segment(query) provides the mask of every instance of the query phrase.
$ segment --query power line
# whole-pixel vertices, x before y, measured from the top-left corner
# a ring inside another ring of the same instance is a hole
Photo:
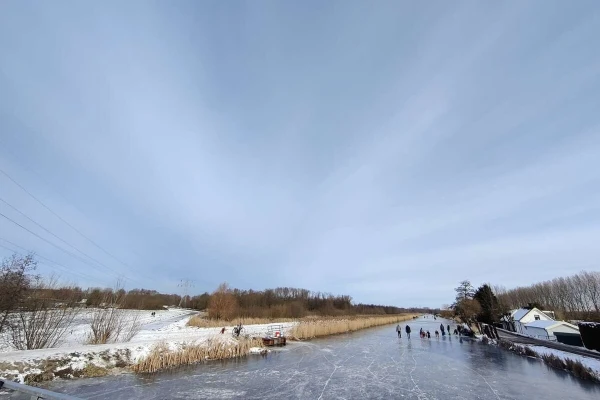
[[[26,218],[37,226],[53,236],[54,237],[67,245],[78,252],[96,263],[101,266],[110,270],[112,269],[109,267],[80,250],[65,240],[55,234],[43,226],[21,211],[1,198],[0,197],[0,201],[2,202]]]
[[[47,267],[65,272],[65,273],[78,275],[80,277],[91,281],[95,281],[95,278],[93,278],[73,270],[63,265],[56,263],[56,265],[40,262],[38,264],[47,266]],[[10,251],[14,253],[20,253],[4,245],[0,244],[0,248],[1,247]],[[40,256],[39,254],[35,254],[36,257],[45,259],[45,257]],[[16,247],[21,247],[19,246],[13,245]],[[7,241],[4,238],[3,240]],[[46,260],[51,261],[47,259],[46,259]]]
[[[33,253],[36,257],[47,261],[58,266],[62,267],[66,269],[71,273],[75,273],[87,279],[96,280],[96,278],[78,271],[74,271],[70,268],[62,264],[39,254],[39,252],[25,248],[11,241],[4,238],[0,237],[0,241],[5,242],[27,253]],[[9,249],[10,250],[18,253],[19,252]],[[8,247],[2,246],[6,249]]]
[[[0,212],[0,216],[1,216],[35,236],[47,243],[69,255],[81,261],[98,270],[97,266],[88,262],[87,260],[81,258],[76,255],[53,243],[27,228],[12,219],[1,213]],[[125,278],[133,282],[137,282],[137,281],[127,277],[117,272],[113,271],[117,275],[117,279],[121,275]],[[103,272],[102,270],[98,272]]]
[[[10,175],[0,168],[0,172],[4,175],[31,197],[55,216],[72,229],[84,238],[106,254],[123,265],[130,268],[132,267],[122,261],[102,247],[95,242],[84,234],[55,212],[49,207],[35,196],[31,193],[14,179]]]

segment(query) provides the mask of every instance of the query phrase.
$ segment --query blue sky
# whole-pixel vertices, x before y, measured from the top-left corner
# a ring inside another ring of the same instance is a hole
[[[466,278],[511,287],[600,267],[600,51],[600,4],[595,1],[460,2],[272,1],[178,1],[76,2],[4,1],[0,6],[0,170],[0,212],[50,243],[0,216],[0,255],[7,256],[16,245],[41,255],[39,270],[85,286],[111,285],[121,276],[129,289],[141,286],[174,293],[181,278],[195,281],[191,292],[211,291],[222,280],[242,289],[290,286],[351,295],[356,301],[435,307],[452,300],[457,282]],[[46,205],[52,213],[17,186],[9,176]]]

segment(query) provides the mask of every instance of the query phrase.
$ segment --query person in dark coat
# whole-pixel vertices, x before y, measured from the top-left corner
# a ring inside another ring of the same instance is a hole
[[[431,336],[429,331],[427,331],[427,338],[429,339]]]
[[[408,339],[410,339],[410,337],[411,329],[409,325],[406,325],[405,330],[407,334]]]
[[[451,330],[450,325],[447,325],[447,329],[449,336],[451,334]]]

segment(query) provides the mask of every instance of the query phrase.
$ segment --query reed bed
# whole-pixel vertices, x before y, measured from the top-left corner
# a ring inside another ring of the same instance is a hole
[[[240,318],[232,320],[209,319],[198,315],[191,317],[187,324],[189,326],[204,328],[214,328],[229,327],[234,326],[241,322],[243,326],[244,325],[248,325],[269,324],[275,322],[294,322],[300,319],[284,318]]]
[[[186,345],[181,350],[171,350],[164,343],[158,344],[153,348],[150,354],[131,367],[132,370],[137,373],[152,373],[163,370],[172,369],[181,366],[194,364],[211,360],[215,360],[242,357],[248,355],[252,347],[261,347],[263,342],[259,339],[243,339],[227,341],[223,341],[218,339],[210,339],[207,343]]]
[[[579,361],[568,358],[563,359],[554,355],[550,354],[542,354],[541,357],[544,362],[549,366],[554,368],[559,369],[565,370],[571,372],[575,376],[581,379],[599,382],[600,378],[588,367],[583,364]]]
[[[344,333],[352,332],[367,328],[396,323],[412,319],[414,315],[395,315],[393,316],[354,316],[350,318],[337,318],[309,320],[303,320],[289,331],[287,336],[291,339],[296,340],[302,340]]]
[[[325,321],[348,321],[363,320],[367,318],[397,318],[398,315],[391,316],[371,315],[354,315],[332,316],[323,316],[311,315],[300,318],[249,318],[243,317],[231,320],[211,319],[198,315],[191,317],[187,324],[187,325],[201,328],[216,328],[236,326],[240,322],[244,325],[254,325],[291,322],[309,323],[313,323]],[[404,318],[405,314],[400,315],[400,317]],[[412,318],[411,314],[408,318]]]

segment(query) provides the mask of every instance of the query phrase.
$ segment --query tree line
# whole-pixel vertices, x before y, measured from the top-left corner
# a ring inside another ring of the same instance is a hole
[[[45,301],[49,307],[67,307],[71,306],[101,308],[112,308],[133,309],[156,310],[168,306],[182,305],[198,310],[208,310],[211,317],[224,318],[250,317],[255,318],[298,318],[310,315],[334,316],[363,314],[380,315],[396,314],[410,312],[435,312],[434,310],[419,308],[408,308],[371,304],[354,303],[350,295],[337,295],[304,289],[285,287],[261,290],[251,290],[232,289],[226,284],[220,285],[214,292],[185,297],[175,294],[164,294],[155,290],[139,289],[125,290],[117,283],[114,288],[104,288],[96,287],[84,289],[77,286],[42,282],[41,277],[35,274],[36,262],[34,255],[20,256],[16,254],[3,260],[0,272],[0,319],[6,319],[9,313],[15,310],[27,310],[31,305],[29,300],[34,292],[36,297]],[[218,308],[215,304],[225,304]]]
[[[371,304],[353,303],[350,295],[334,295],[329,293],[315,292],[304,289],[284,287],[259,291],[234,289],[229,287],[228,283],[223,283],[211,294],[206,293],[192,298],[190,303],[192,307],[200,310],[207,309],[210,318],[231,320],[239,317],[250,318],[300,318],[310,315],[333,316],[366,314],[375,315],[400,314],[408,311],[404,308]]]
[[[596,271],[589,272],[583,271],[570,276],[556,278],[526,286],[509,289],[499,286],[494,287],[495,293],[501,303],[512,309],[530,305],[545,310],[555,311],[560,319],[600,321],[600,272]]]
[[[558,319],[569,320],[580,320],[600,322],[600,271],[587,272],[583,271],[572,276],[562,277],[525,286],[508,289],[502,286],[485,284],[475,289],[468,280],[462,281],[456,289],[455,302],[450,306],[444,307],[443,316],[457,316],[466,323],[477,321],[491,324],[496,323],[512,309],[536,307],[541,310],[553,311]]]

